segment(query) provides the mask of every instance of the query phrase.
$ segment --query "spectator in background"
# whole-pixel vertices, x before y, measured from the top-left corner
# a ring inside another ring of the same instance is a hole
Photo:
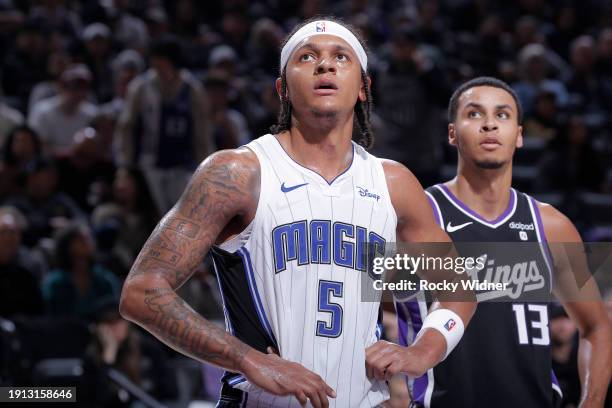
[[[181,44],[176,37],[164,37],[153,44],[150,55],[152,68],[132,81],[129,85],[125,108],[119,119],[117,137],[120,164],[125,165],[139,164],[144,172],[150,186],[155,201],[160,213],[168,211],[181,194],[197,164],[212,151],[209,139],[209,122],[207,102],[200,82],[182,66]]]
[[[7,203],[14,206],[20,210],[28,220],[28,225],[24,233],[24,243],[30,247],[35,246],[41,238],[51,237],[55,228],[64,226],[70,220],[82,219],[83,215],[81,211],[73,200],[63,193],[59,192],[57,188],[58,183],[57,170],[54,162],[46,158],[42,157],[28,163],[25,169],[25,191],[8,199]]]
[[[535,190],[539,192],[558,191],[573,192],[583,190],[595,192],[599,192],[603,189],[605,180],[605,169],[599,157],[592,147],[589,135],[589,130],[581,117],[573,116],[563,127],[557,138],[552,139],[538,166],[539,172]]]
[[[144,70],[145,64],[141,55],[133,50],[129,49],[121,52],[114,58],[111,65],[112,69],[112,75],[114,91],[113,99],[109,102],[101,107],[101,110],[112,115],[115,119],[118,118],[122,110],[123,110],[129,83]]]
[[[104,232],[105,237],[111,236],[110,240],[105,238],[101,256],[102,262],[110,269],[122,277],[126,276],[133,262],[150,234],[159,220],[159,216],[155,207],[146,181],[141,171],[134,167],[123,167],[116,171],[112,189],[112,199],[107,202],[96,207],[92,215],[92,223],[98,232]]]
[[[6,172],[4,176],[9,180],[3,180],[11,185],[10,191],[13,193],[19,192],[21,188],[21,177],[26,168],[27,164],[39,157],[41,153],[41,145],[39,137],[34,130],[26,126],[22,125],[15,128],[8,136],[2,146],[2,161]]]
[[[23,216],[16,209],[9,207],[0,207],[0,317],[9,318],[19,315],[41,315],[43,311],[42,297],[39,287],[39,280],[44,272],[41,268],[42,264],[34,262],[34,258],[29,257],[29,251],[21,246],[21,233],[26,222]]]
[[[43,296],[47,313],[54,316],[67,316],[85,318],[91,318],[97,301],[106,296],[119,296],[119,283],[112,273],[94,263],[95,245],[89,228],[82,224],[72,224],[58,231],[56,236],[55,253],[55,263],[56,269],[50,272],[43,282],[42,288]]]
[[[253,26],[249,40],[248,57],[252,67],[251,73],[255,75],[273,76],[275,78],[278,74],[278,63],[280,56],[280,51],[284,35],[282,28],[272,20],[268,18],[260,18]]]
[[[113,94],[112,81],[108,80],[112,78],[111,61],[111,32],[107,25],[100,23],[92,23],[83,30],[82,39],[84,44],[83,57],[84,62],[89,68],[92,74],[92,88],[98,103],[104,103],[111,100]]]
[[[275,123],[280,107],[280,100],[273,85],[273,78],[269,78],[269,80],[263,80],[256,84],[255,85],[255,92],[259,97],[257,108],[258,108],[254,113],[251,127],[253,135],[263,135],[270,132],[270,123]]]
[[[575,112],[598,114],[603,114],[603,98],[601,94],[602,89],[599,78],[595,70],[596,58],[596,46],[595,41],[591,36],[585,35],[579,37],[572,41],[570,51],[572,70],[572,74],[568,82],[568,89],[572,97],[572,110]]]
[[[530,44],[521,49],[518,59],[519,63],[518,69],[520,80],[512,86],[517,93],[524,110],[525,117],[529,117],[534,111],[536,97],[540,91],[546,91],[554,93],[556,97],[557,104],[560,108],[564,108],[569,103],[569,96],[566,87],[561,81],[554,79],[548,79],[548,73],[550,64],[546,48],[539,44]]]
[[[149,37],[146,26],[142,19],[133,15],[129,11],[130,0],[110,0],[102,3],[105,8],[108,21],[112,30],[114,40],[127,49],[135,49],[142,53],[146,51],[149,43]]]
[[[532,115],[525,120],[523,127],[525,137],[532,138],[536,138],[549,141],[555,138],[559,130],[559,117],[558,108],[556,102],[556,95],[552,92],[543,90],[538,93],[536,98],[534,111]]]
[[[7,137],[12,130],[16,127],[23,124],[24,118],[20,111],[17,110],[6,104],[1,89],[0,90],[0,145],[4,144]]]
[[[58,96],[43,100],[34,105],[28,119],[29,124],[40,136],[43,143],[43,151],[47,154],[58,156],[64,155],[69,152],[73,142],[73,136],[79,130],[87,126],[96,115],[98,109],[86,100],[91,82],[91,74],[88,68],[82,64],[75,64],[66,69],[61,75],[61,90]]]
[[[30,93],[28,104],[28,111],[32,111],[34,107],[38,102],[55,96],[60,93],[61,85],[61,76],[67,67],[69,67],[72,61],[72,57],[64,50],[52,52],[47,59],[47,79],[36,84]]]
[[[241,57],[246,57],[246,50],[248,43],[248,35],[250,31],[251,22],[246,13],[246,10],[235,9],[235,10],[225,12],[221,19],[220,33],[223,39],[223,43],[230,45]]]
[[[153,41],[157,40],[164,35],[169,33],[170,31],[167,14],[163,8],[158,6],[152,6],[147,9],[145,17],[146,29],[150,36]],[[142,52],[146,51],[146,46],[145,48]]]
[[[32,21],[28,21],[20,28],[15,39],[15,46],[6,56],[3,62],[2,83],[2,88],[7,96],[16,98],[15,106],[23,113],[27,106],[28,97],[31,90],[37,83],[45,79],[46,74],[45,69],[46,65],[45,60],[46,46],[44,35],[42,29]]]
[[[115,296],[106,296],[99,299],[94,306],[92,328],[94,336],[86,352],[84,370],[84,375],[87,380],[88,386],[84,388],[80,401],[85,402],[87,406],[99,408],[132,407],[138,403],[133,399],[118,385],[110,380],[106,374],[109,369],[115,370],[127,377],[130,381],[160,401],[166,401],[177,397],[178,390],[175,376],[169,365],[162,345],[149,336],[141,336],[131,323],[123,319],[119,314],[119,298]]]
[[[580,400],[580,380],[578,372],[577,357],[577,344],[578,332],[574,323],[567,315],[564,309],[559,305],[551,305],[550,310],[550,330],[552,350],[552,368],[558,381],[563,394],[561,406],[564,408],[577,407]]]
[[[93,127],[88,127],[78,131],[74,136],[74,140],[69,154],[57,160],[58,177],[59,183],[58,188],[72,198],[80,208],[89,213],[110,190],[115,170],[114,164],[107,158],[103,144]]]
[[[48,32],[56,31],[71,39],[77,39],[81,29],[81,22],[78,14],[66,7],[65,0],[43,0],[31,9],[30,17],[35,24]]]
[[[449,94],[444,75],[439,69],[425,47],[420,46],[417,37],[417,33],[412,27],[403,26],[396,32],[390,45],[390,54],[377,80],[378,93],[377,110],[385,127],[377,136],[377,145],[374,150],[378,155],[407,164],[423,184],[427,185],[437,180],[437,173],[441,161],[442,135],[440,126],[441,106],[446,103]]]
[[[603,87],[601,91],[604,98],[604,106],[608,111],[612,111],[612,26],[601,30],[598,39],[597,49],[598,57],[596,64],[596,69],[601,81],[599,86]]]
[[[213,140],[218,149],[231,149],[236,148],[250,141],[249,132],[245,118],[241,113],[228,107],[229,79],[223,72],[212,72],[205,78],[204,85],[209,99],[210,115],[212,126],[211,132]]]

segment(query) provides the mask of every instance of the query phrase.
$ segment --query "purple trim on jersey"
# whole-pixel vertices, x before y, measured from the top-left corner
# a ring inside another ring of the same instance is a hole
[[[551,370],[551,374],[552,380],[553,390],[558,393],[561,398],[563,398],[563,391],[562,391],[555,373],[554,374],[554,370]],[[555,387],[556,385],[556,389]]]
[[[406,319],[407,318],[405,314],[402,306],[398,304],[396,308],[397,310],[397,317],[399,336],[399,343],[402,345],[407,345],[408,341],[407,337],[408,327]]]
[[[558,386],[559,386],[559,383],[557,378],[556,375],[553,370],[551,370],[552,382],[554,384]]]
[[[470,214],[474,217],[486,223],[491,224],[495,224],[499,222],[509,215],[512,210],[514,206],[515,198],[515,194],[512,193],[512,190],[510,190],[510,199],[507,207],[502,214],[493,220],[487,220],[471,209],[452,193],[452,192],[447,186],[443,184],[438,184],[448,195],[451,200],[457,205]]]
[[[413,393],[412,397],[414,401],[418,402],[423,405],[424,405],[426,391],[428,386],[428,374],[426,373],[421,376],[415,379],[413,385]]]
[[[399,341],[401,345],[406,346],[412,344],[415,340],[417,334],[422,327],[423,321],[420,310],[419,303],[417,300],[409,300],[402,302],[397,302],[396,306],[399,332]],[[428,384],[428,375],[426,372],[424,375],[415,379],[413,385],[413,391],[412,396],[414,400],[423,404]],[[412,327],[413,331],[413,337],[410,339],[407,338],[408,334],[408,330],[407,330],[409,323]]]
[[[355,146],[353,142],[352,146],[352,153],[351,162],[349,166],[342,173],[338,174],[335,178],[328,182],[326,178],[316,171],[302,165],[292,158],[285,149],[280,142],[276,137],[272,136],[278,143],[281,148],[289,159],[299,166],[317,175],[323,179],[327,184],[331,186],[335,180],[347,172],[351,169],[354,162],[355,150]]]
[[[434,213],[435,219],[436,219],[436,223],[443,228],[442,222],[441,215],[438,211],[438,209],[434,200],[429,194],[426,194],[426,196]]]
[[[414,342],[417,333],[421,330],[423,323],[418,301],[414,300],[414,301],[407,302],[407,307],[409,311],[412,322],[413,332],[414,332],[413,339],[411,339],[411,342]]]
[[[542,220],[539,208],[537,204],[536,200],[529,196],[528,199],[530,200],[533,207],[536,218],[536,222],[537,226],[544,248],[544,252],[548,262],[552,274],[553,260],[549,246],[546,236]]]

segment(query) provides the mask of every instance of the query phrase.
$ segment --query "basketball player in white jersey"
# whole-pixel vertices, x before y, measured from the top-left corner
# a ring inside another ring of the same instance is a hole
[[[380,341],[377,323],[379,302],[362,302],[362,276],[367,273],[362,256],[366,242],[382,255],[386,244],[398,240],[406,242],[450,242],[448,235],[438,228],[421,186],[408,169],[398,163],[376,159],[351,140],[356,126],[366,147],[373,141],[369,126],[370,80],[367,73],[367,56],[362,44],[346,26],[327,19],[307,23],[292,33],[283,47],[277,88],[283,107],[274,131],[239,149],[217,152],[202,163],[179,202],[158,225],[134,265],[122,291],[121,314],[144,327],[167,345],[193,358],[227,369],[218,406],[300,406],[308,403],[316,407],[376,407],[389,397],[385,379],[398,372],[418,376],[443,359],[458,341],[476,306],[473,302],[440,302],[418,341],[408,348]],[[212,254],[225,307],[226,330],[219,329],[194,312],[175,292],[190,276],[210,249]]]
[[[560,389],[555,377],[551,373],[551,350],[548,322],[547,302],[550,291],[556,295],[580,331],[579,368],[582,385],[581,407],[603,407],[612,369],[612,330],[593,279],[585,279],[583,286],[577,285],[577,276],[588,269],[581,245],[581,237],[570,220],[556,209],[512,188],[512,161],[515,150],[522,146],[521,108],[516,93],[505,83],[495,78],[481,77],[469,81],[459,87],[449,102],[448,142],[458,149],[457,176],[451,180],[427,189],[437,220],[455,242],[498,242],[506,246],[502,252],[491,246],[488,253],[491,270],[506,266],[517,272],[516,264],[530,265],[529,273],[522,276],[522,286],[511,300],[493,292],[481,291],[477,293],[480,304],[461,342],[450,357],[423,376],[412,379],[412,407],[470,407],[529,408],[554,407]],[[400,327],[407,328],[420,325],[419,306],[413,303],[398,301],[397,306]],[[411,335],[400,334],[400,343],[409,344]],[[531,242],[536,243],[531,246],[512,246],[511,242]],[[487,279],[484,267],[478,279]]]

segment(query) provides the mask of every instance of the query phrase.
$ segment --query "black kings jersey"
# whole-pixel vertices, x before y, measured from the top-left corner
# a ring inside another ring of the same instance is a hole
[[[537,408],[553,406],[553,392],[561,392],[552,373],[547,299],[552,287],[552,265],[536,200],[511,188],[508,208],[496,220],[485,220],[465,205],[444,185],[435,185],[426,191],[438,223],[454,241],[461,256],[484,257],[484,267],[470,274],[470,279],[482,281],[504,281],[510,283],[505,291],[476,291],[479,305],[461,341],[447,359],[421,377],[409,380],[409,386],[415,406],[467,408]],[[429,307],[422,293],[411,300],[396,300],[401,343],[405,345],[413,342]]]

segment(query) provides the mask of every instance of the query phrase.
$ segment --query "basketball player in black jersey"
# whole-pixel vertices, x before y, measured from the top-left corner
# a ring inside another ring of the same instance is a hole
[[[247,295],[242,298],[242,321],[235,322],[233,334],[212,324],[193,311],[175,292],[189,279],[211,247],[224,243],[243,232],[256,217],[261,190],[262,168],[254,150],[243,147],[215,153],[201,164],[180,200],[162,220],[144,246],[124,284],[120,309],[124,317],[139,324],[169,346],[195,359],[211,363],[244,376],[248,382],[269,394],[293,397],[289,404],[327,407],[337,393],[323,380],[324,372],[314,372],[296,362],[270,352],[264,341],[255,343],[245,333],[246,310],[253,307],[254,300]],[[358,137],[366,148],[373,142],[369,121],[370,95],[365,50],[353,33],[329,20],[310,21],[292,33],[281,53],[281,76],[276,83],[284,107],[273,136],[293,161],[321,176],[329,184],[351,167],[354,149],[352,139],[355,126],[360,130]],[[448,235],[436,227],[432,212],[422,188],[410,171],[398,163],[383,160],[382,165],[391,203],[397,220],[393,225],[398,240],[405,242],[450,242]],[[378,379],[398,372],[419,375],[440,361],[454,345],[443,331],[451,332],[437,319],[411,347],[404,347],[385,342],[376,342],[367,349],[367,372]],[[437,316],[452,316],[453,327],[458,328],[469,321],[475,309],[475,302],[441,301]],[[248,400],[227,382],[218,406],[235,407],[250,403],[263,392],[256,393]],[[274,270],[262,268],[258,273],[274,280]],[[288,259],[287,273],[292,273],[297,261]],[[357,361],[354,366],[365,372],[366,361]],[[274,187],[286,193],[292,190],[280,183]],[[255,315],[248,323],[257,328],[260,323]],[[348,279],[359,279],[359,274],[347,274]],[[364,375],[363,385],[372,384]]]
[[[488,253],[482,273],[506,267],[509,272],[525,265],[530,269],[523,280],[510,289],[517,298],[513,301],[496,292],[480,292],[478,308],[460,343],[447,359],[424,375],[409,381],[414,407],[529,408],[552,407],[560,390],[552,372],[546,294],[552,289],[580,330],[579,366],[582,383],[582,397],[580,407],[603,407],[612,368],[612,332],[601,301],[571,302],[562,299],[575,299],[572,271],[560,246],[547,243],[580,243],[581,239],[572,222],[556,209],[511,188],[512,178],[512,160],[515,149],[522,146],[521,108],[515,92],[505,83],[494,78],[480,77],[459,86],[450,100],[448,134],[450,144],[458,148],[458,166],[456,178],[426,190],[439,225],[446,230],[457,245],[468,242],[536,242],[513,250],[512,244],[505,244],[501,250]],[[420,309],[417,302],[396,300],[400,330],[400,343],[409,344],[420,326]],[[582,290],[583,299],[599,299],[598,291],[591,279]]]

